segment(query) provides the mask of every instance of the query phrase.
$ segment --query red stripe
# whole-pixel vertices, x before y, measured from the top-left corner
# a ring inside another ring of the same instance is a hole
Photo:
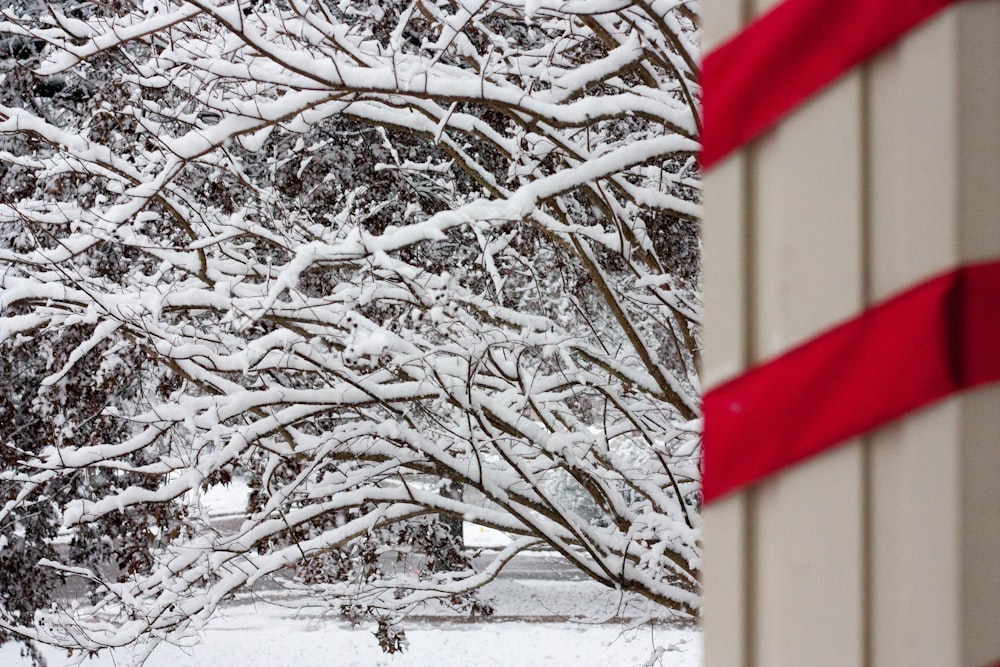
[[[844,441],[958,391],[1000,379],[1000,261],[964,267],[928,281],[897,296],[797,348],[707,393],[704,398],[704,498],[707,503]]]
[[[750,24],[745,30],[706,56],[703,66],[703,103],[704,125],[701,160],[703,168],[708,169],[736,149],[767,131],[787,113],[843,74],[895,41],[918,24],[957,0],[786,0]]]

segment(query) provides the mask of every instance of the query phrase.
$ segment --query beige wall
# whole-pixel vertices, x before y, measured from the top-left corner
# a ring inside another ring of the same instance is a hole
[[[704,179],[705,387],[775,355],[904,287],[963,261],[1000,257],[1000,2],[960,3],[926,23],[873,61],[846,76],[784,120],[777,129],[714,168]],[[992,387],[953,398],[707,507],[705,521],[705,653],[708,666],[805,667],[819,665],[907,666],[981,665],[1000,656],[1000,389]],[[715,0],[703,4],[707,51],[770,3]]]

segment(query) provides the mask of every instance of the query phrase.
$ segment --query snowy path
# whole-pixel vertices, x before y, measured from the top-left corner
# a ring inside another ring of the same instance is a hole
[[[381,653],[368,629],[352,629],[339,622],[288,617],[277,607],[244,605],[231,608],[204,633],[204,642],[190,649],[163,647],[147,662],[147,667],[368,667],[638,667],[647,664],[669,667],[695,667],[700,664],[701,638],[697,631],[661,629],[622,633],[621,627],[613,624],[596,625],[514,622],[484,623],[417,623],[406,629],[411,648],[403,655],[389,656]],[[18,657],[15,646],[0,646],[0,665],[7,667],[28,667],[29,662]],[[129,663],[126,653],[85,661],[86,667],[114,667]],[[46,651],[50,667],[62,667],[75,663],[56,651]],[[648,662],[657,646],[663,649],[660,661]]]

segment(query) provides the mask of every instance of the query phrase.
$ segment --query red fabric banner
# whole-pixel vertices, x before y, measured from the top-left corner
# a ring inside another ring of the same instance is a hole
[[[704,398],[704,501],[708,503],[852,437],[857,436],[955,392],[1000,379],[1000,261],[964,267],[928,281],[893,298],[776,359],[708,392]]]
[[[785,0],[734,37],[706,56],[703,65],[703,145],[701,159],[703,168],[708,169],[739,147],[767,131],[785,115],[818,91],[880,50],[935,13],[958,0]]]

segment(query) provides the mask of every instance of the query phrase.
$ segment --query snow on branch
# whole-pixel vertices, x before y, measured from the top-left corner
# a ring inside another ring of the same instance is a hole
[[[696,22],[683,2],[504,2],[489,0],[287,1],[145,0],[141,3],[17,5],[6,12],[0,34],[29,45],[17,61],[0,59],[0,175],[0,355],[0,380],[14,389],[0,404],[0,485],[5,494],[0,529],[35,559],[17,581],[45,572],[81,576],[94,587],[93,604],[42,614],[42,602],[0,611],[0,629],[73,649],[186,641],[225,599],[267,576],[351,617],[397,618],[434,599],[477,614],[489,610],[474,594],[520,551],[540,545],[558,552],[598,582],[696,616],[700,554],[698,419],[698,87]],[[479,573],[447,527],[462,519],[506,531],[516,539]],[[253,490],[239,519],[221,524],[199,505],[202,492],[238,478]],[[424,553],[436,566],[415,571],[390,564]],[[53,548],[58,529],[73,537],[69,551]]]

